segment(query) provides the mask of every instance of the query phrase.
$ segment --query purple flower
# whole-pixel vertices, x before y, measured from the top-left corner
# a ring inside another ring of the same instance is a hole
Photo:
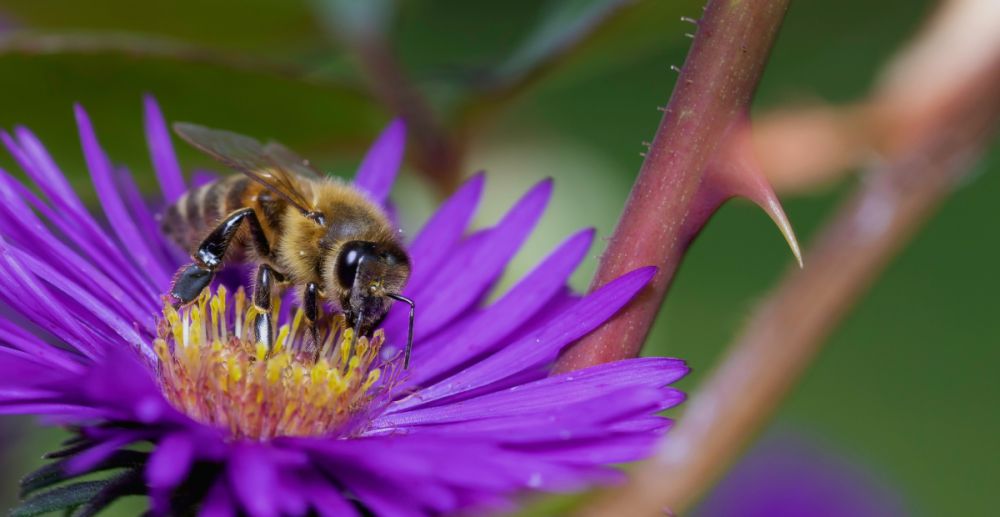
[[[883,480],[837,451],[801,433],[783,430],[769,433],[726,476],[708,496],[697,515],[712,517],[902,517],[910,514],[900,495]]]
[[[85,514],[97,511],[123,493],[147,493],[154,514],[181,513],[197,507],[200,515],[360,515],[440,515],[473,508],[503,509],[523,491],[568,491],[621,477],[610,465],[641,459],[671,422],[656,413],[683,401],[683,393],[666,386],[688,373],[683,361],[663,357],[627,360],[562,375],[547,375],[561,350],[611,317],[652,278],[653,268],[638,269],[587,296],[574,295],[565,283],[592,243],[591,229],[572,235],[504,295],[486,304],[487,295],[543,212],[552,187],[548,180],[531,189],[493,228],[466,231],[483,189],[483,175],[473,177],[437,211],[408,245],[414,269],[405,293],[419,303],[411,368],[403,372],[396,357],[406,337],[406,307],[393,307],[380,332],[359,342],[353,355],[342,344],[350,332],[333,321],[320,361],[302,359],[303,333],[287,302],[280,318],[283,334],[271,355],[246,340],[242,292],[221,287],[181,313],[163,307],[161,296],[185,256],[160,234],[155,213],[144,201],[127,171],[105,155],[83,108],[75,108],[84,154],[106,220],[90,214],[37,138],[24,127],[0,134],[1,140],[40,194],[0,170],[0,301],[0,412],[41,414],[48,423],[68,426],[77,433],[49,466],[25,479],[22,488],[33,505],[82,505]],[[377,139],[353,183],[375,200],[384,203],[402,157],[405,129],[396,121]],[[153,164],[166,204],[177,199],[187,188],[157,103],[146,98],[146,133]],[[113,469],[105,479],[49,488],[80,475]]]

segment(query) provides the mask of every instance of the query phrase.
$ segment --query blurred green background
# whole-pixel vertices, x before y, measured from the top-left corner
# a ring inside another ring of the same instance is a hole
[[[160,2],[40,0],[2,0],[0,8],[0,126],[24,124],[36,131],[77,186],[93,201],[73,125],[71,103],[80,102],[88,109],[102,142],[116,161],[128,165],[147,189],[154,183],[142,134],[141,94],[154,93],[170,120],[188,120],[282,140],[338,174],[349,175],[367,143],[392,114],[371,98],[323,9],[310,2],[253,0]],[[838,330],[775,420],[834,445],[898,489],[915,515],[995,515],[1000,468],[1000,374],[1000,318],[996,197],[1000,192],[1000,150],[994,145],[972,181],[964,185],[893,263]],[[690,41],[682,35],[692,29],[678,17],[699,15],[701,2],[641,0],[578,52],[527,89],[484,127],[472,134],[463,171],[488,170],[488,187],[479,222],[493,222],[528,186],[546,176],[556,177],[556,194],[542,225],[516,260],[511,276],[525,270],[575,228],[594,225],[607,238],[641,162],[642,141],[651,139],[676,76],[669,65],[681,65]],[[689,253],[646,351],[685,358],[695,370],[680,386],[691,391],[792,259],[777,230],[757,208],[735,201],[717,215]],[[914,32],[933,5],[924,0],[793,2],[757,97],[756,110],[811,99],[844,102],[863,96],[888,58]],[[482,2],[411,0],[401,3],[391,27],[392,48],[437,109],[447,112],[460,103],[465,86],[499,69],[547,11],[534,1]],[[31,422],[8,420],[1,472],[11,480],[35,465],[60,436],[54,432],[37,433]],[[782,197],[786,209],[804,244],[855,180],[806,195]],[[436,203],[432,189],[409,168],[394,193],[408,230],[417,227]],[[89,45],[111,30],[131,52],[99,47],[58,51],[23,31],[70,37]],[[600,240],[573,282],[585,289],[604,241]],[[186,171],[210,163],[178,144]],[[13,481],[3,483],[0,507],[8,507],[14,498]],[[117,505],[120,515],[136,514],[136,505]],[[15,170],[5,153],[0,166]]]

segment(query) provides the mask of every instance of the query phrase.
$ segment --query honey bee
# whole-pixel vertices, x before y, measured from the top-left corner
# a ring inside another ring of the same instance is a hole
[[[289,284],[299,287],[305,319],[318,346],[317,322],[322,300],[329,299],[337,303],[354,330],[353,337],[368,335],[382,321],[394,300],[410,306],[409,334],[404,355],[404,367],[409,367],[415,303],[401,294],[410,273],[410,261],[385,211],[356,188],[321,173],[294,152],[275,142],[264,144],[250,137],[188,123],[175,123],[173,129],[182,139],[229,167],[244,174],[224,177],[187,192],[165,211],[161,221],[165,234],[191,253],[192,262],[178,269],[169,292],[176,306],[194,302],[226,261],[241,259],[258,264],[252,298],[258,314],[253,324],[258,342],[273,346],[272,294]]]

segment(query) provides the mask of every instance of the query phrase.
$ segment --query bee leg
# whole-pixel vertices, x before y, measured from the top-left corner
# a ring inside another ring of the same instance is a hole
[[[312,337],[315,355],[315,359],[318,361],[321,350],[321,343],[319,339],[318,322],[319,313],[318,294],[318,285],[314,282],[309,282],[306,286],[303,296],[304,316]]]
[[[192,263],[179,270],[172,283],[170,294],[174,301],[175,308],[189,303],[195,300],[200,294],[210,283],[214,275],[212,270],[196,263]]]
[[[193,302],[210,283],[216,271],[221,267],[224,256],[237,232],[244,221],[248,222],[255,246],[261,255],[268,255],[270,248],[252,208],[242,208],[231,213],[204,239],[192,255],[193,263],[183,267],[174,278],[170,293],[178,306]]]
[[[257,312],[254,322],[255,337],[257,342],[265,344],[269,352],[273,348],[274,334],[272,293],[275,286],[284,280],[283,276],[276,272],[273,268],[266,264],[261,264],[258,268],[252,296],[254,306]]]

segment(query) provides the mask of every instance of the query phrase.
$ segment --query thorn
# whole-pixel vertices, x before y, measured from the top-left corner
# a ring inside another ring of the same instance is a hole
[[[646,153],[644,152],[640,152],[639,155],[640,156],[644,158],[646,157]]]
[[[657,110],[661,112],[666,112],[668,111],[666,106],[657,106]]]
[[[685,16],[680,17],[681,21],[693,24],[694,25],[699,25],[699,21],[693,18]]]
[[[688,225],[691,237],[700,230],[711,216],[725,201],[734,197],[743,197],[755,203],[768,214],[785,239],[800,268],[804,266],[801,249],[793,229],[773,189],[766,178],[754,154],[750,132],[750,125],[747,119],[741,119],[729,131],[725,140],[720,143],[718,154],[710,162],[695,199]]]
[[[647,141],[642,141],[642,145],[647,148],[647,149],[651,147],[651,143]]]
[[[675,65],[670,65],[670,69],[677,73],[681,73],[681,69]]]
[[[694,39],[695,35],[692,33],[684,33],[684,37],[685,36],[691,39]]]

